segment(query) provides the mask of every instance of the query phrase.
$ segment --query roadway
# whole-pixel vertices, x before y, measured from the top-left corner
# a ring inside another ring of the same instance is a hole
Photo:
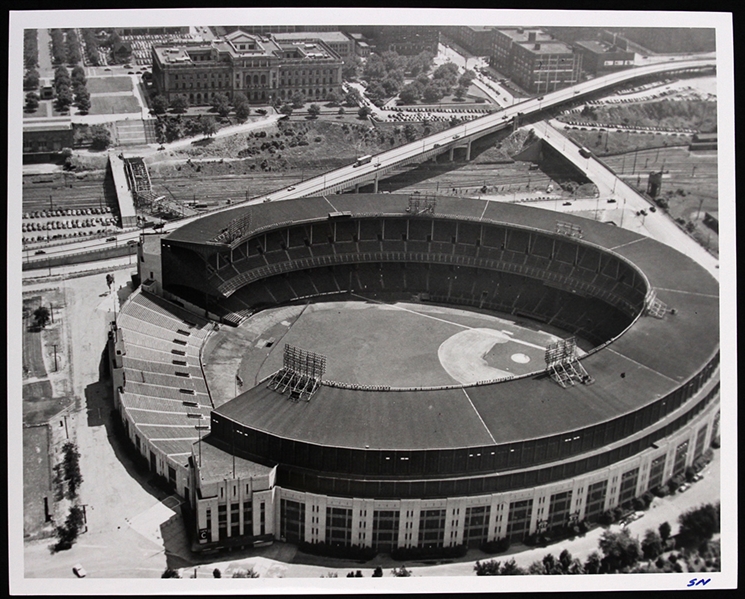
[[[359,166],[349,165],[255,199],[215,210],[217,212],[268,201],[279,201],[322,193],[332,193],[344,191],[359,185],[372,183],[382,178],[382,174],[396,167],[430,158],[458,147],[465,147],[470,151],[470,143],[474,140],[512,125],[512,118],[520,119],[611,86],[637,78],[676,70],[709,68],[717,66],[715,59],[672,61],[621,71],[580,83],[574,86],[526,100],[485,116],[374,156],[370,163]],[[101,245],[100,241],[85,241],[74,244],[52,247],[47,250],[47,256],[61,255],[89,251]],[[201,215],[172,222],[165,226],[165,231],[171,231],[200,217]],[[137,230],[118,234],[118,243],[138,238]],[[37,260],[30,258],[31,263]]]
[[[609,198],[615,199],[617,203],[622,204],[624,210],[631,209],[634,215],[642,210],[646,211],[647,215],[641,215],[642,233],[670,246],[687,255],[706,268],[715,278],[719,281],[718,259],[697,243],[693,243],[691,237],[682,230],[664,211],[660,210],[654,212],[650,210],[651,204],[613,171],[591,155],[584,156],[580,154],[578,146],[547,122],[539,122],[529,126],[537,136],[556,149],[581,172],[599,188],[599,198],[604,201]]]

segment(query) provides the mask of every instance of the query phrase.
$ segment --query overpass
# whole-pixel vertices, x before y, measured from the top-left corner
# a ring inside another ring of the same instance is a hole
[[[339,193],[371,183],[376,192],[378,183],[394,170],[408,164],[418,163],[446,152],[452,157],[456,148],[465,148],[466,160],[470,160],[472,141],[514,125],[513,119],[520,119],[634,79],[665,73],[681,73],[714,70],[716,66],[716,58],[711,57],[699,59],[663,62],[617,72],[580,83],[574,86],[529,99],[463,124],[376,155],[369,163],[357,166],[349,165],[257,198],[217,209],[213,212],[233,209],[237,206],[323,194]],[[93,245],[101,245],[100,241],[87,241],[69,245],[47,248],[47,255],[55,255],[91,251]],[[165,226],[166,233],[203,216],[199,215],[170,223]],[[119,235],[120,242],[138,238],[138,231],[129,231]],[[40,262],[39,267],[43,268],[44,259],[28,258],[28,266],[33,268],[34,262]]]
[[[719,280],[718,259],[697,243],[692,242],[691,238],[666,214],[662,211],[649,212],[637,217],[636,212],[649,210],[651,203],[622,179],[603,162],[590,153],[585,152],[579,145],[546,122],[540,122],[528,126],[536,135],[559,152],[581,172],[598,187],[601,198],[613,197],[625,212],[628,204],[631,214],[628,218],[642,218],[644,227],[650,236],[668,245],[689,256],[707,269],[715,279]]]

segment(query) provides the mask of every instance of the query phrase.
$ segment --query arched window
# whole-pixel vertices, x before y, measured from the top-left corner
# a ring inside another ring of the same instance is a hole
[[[261,77],[261,83],[262,85],[266,85],[267,81],[266,79],[266,75],[264,74],[262,74]]]
[[[259,81],[259,79],[258,75],[254,74],[253,77],[253,83],[254,85],[258,85]]]

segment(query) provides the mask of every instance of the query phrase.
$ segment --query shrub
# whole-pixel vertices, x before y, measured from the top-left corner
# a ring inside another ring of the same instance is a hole
[[[397,561],[406,561],[437,558],[454,558],[466,556],[467,551],[467,545],[463,544],[452,547],[439,547],[423,548],[419,547],[401,548],[394,549],[391,553],[391,558]]]
[[[486,553],[492,554],[499,553],[506,551],[510,546],[510,542],[509,538],[506,537],[499,539],[485,542],[480,545],[480,550]]]
[[[331,544],[326,542],[314,543],[303,542],[299,544],[299,550],[304,553],[335,558],[368,561],[374,558],[377,553],[375,549],[371,547],[363,547],[355,545],[349,546]]]

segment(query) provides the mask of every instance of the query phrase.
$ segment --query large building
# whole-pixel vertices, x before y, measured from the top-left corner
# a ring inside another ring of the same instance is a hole
[[[61,151],[65,148],[72,149],[74,139],[71,117],[62,117],[31,118],[23,120],[23,162],[45,162],[59,157]]]
[[[518,85],[530,93],[539,94],[551,92],[578,83],[581,79],[582,55],[570,46],[555,39],[551,35],[540,29],[530,28],[501,28],[494,31],[492,58],[492,66],[506,75]]]
[[[216,40],[186,44],[154,46],[152,50],[152,70],[155,89],[170,101],[177,96],[185,96],[192,105],[209,105],[215,94],[227,94],[231,99],[236,92],[244,93],[250,102],[263,104],[288,100],[298,92],[310,101],[322,101],[330,92],[341,93],[343,59],[320,40],[280,41],[240,31],[236,31]]]
[[[574,46],[582,56],[582,66],[584,71],[594,76],[603,75],[615,71],[633,66],[635,59],[635,53],[627,49],[626,41],[621,37],[616,44],[610,43],[599,40],[586,40],[574,42]]]
[[[143,288],[124,304],[110,336],[116,403],[125,430],[135,448],[192,508],[197,548],[246,546],[271,540],[369,546],[384,552],[399,547],[475,546],[498,539],[522,540],[526,535],[597,520],[604,511],[623,506],[682,472],[698,458],[718,434],[719,390],[718,282],[700,266],[672,248],[647,237],[603,223],[531,208],[476,199],[393,195],[351,194],[326,197],[314,197],[242,207],[198,219],[167,235],[149,236],[138,257]],[[546,352],[546,364],[527,374],[473,383],[433,386],[369,387],[324,379],[322,358],[311,353],[293,354],[276,373],[243,390],[243,380],[206,380],[201,357],[209,336],[267,307],[339,297],[361,289],[382,299],[416,295],[424,302],[472,307],[549,324],[590,344],[581,359],[564,345]],[[235,386],[234,398],[215,406],[210,385]]]

